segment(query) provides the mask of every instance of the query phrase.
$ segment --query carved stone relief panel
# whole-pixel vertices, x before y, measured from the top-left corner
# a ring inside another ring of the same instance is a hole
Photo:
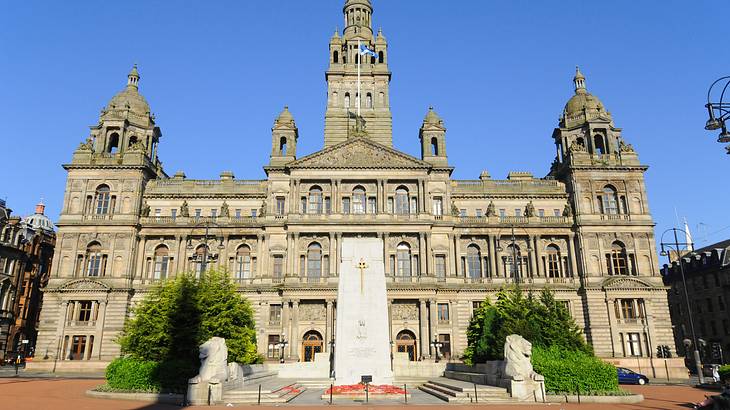
[[[324,304],[320,303],[299,303],[299,321],[319,321],[326,320],[326,308]]]
[[[418,321],[418,308],[415,302],[401,302],[399,303],[393,303],[391,312],[393,320]]]
[[[299,239],[299,251],[306,251],[309,246],[312,242],[316,242],[322,247],[322,251],[326,254],[329,250],[329,236],[311,235],[312,236],[301,236]]]

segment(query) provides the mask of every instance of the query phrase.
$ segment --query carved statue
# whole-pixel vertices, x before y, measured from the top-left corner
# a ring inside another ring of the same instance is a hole
[[[184,200],[181,206],[180,213],[182,217],[189,217],[189,212],[188,205],[186,200]]]
[[[531,363],[532,347],[531,343],[521,336],[516,334],[507,336],[504,347],[505,368],[504,375],[515,380],[542,380],[542,376],[535,372]]]
[[[199,374],[190,380],[190,383],[198,383],[206,381],[220,382],[228,380],[229,372],[227,361],[228,355],[228,350],[224,339],[219,337],[213,337],[199,347],[199,356],[201,363]]]
[[[460,213],[459,209],[456,205],[454,201],[452,201],[451,204],[451,214],[456,217],[460,215]]]
[[[140,214],[143,217],[149,217],[151,208],[150,207],[146,200],[142,207]]]
[[[230,216],[229,207],[226,201],[224,201],[221,207],[220,214],[221,217],[226,217],[226,218]]]
[[[571,203],[566,203],[564,209],[562,213],[562,216],[567,217],[571,217],[573,216],[573,212],[572,207],[570,204]]]
[[[622,152],[634,152],[633,146],[630,144],[624,144],[626,143],[622,140],[620,140],[619,145],[619,151]]]
[[[586,150],[584,145],[579,144],[575,141],[573,141],[570,146],[569,149],[570,152],[583,152]]]
[[[531,201],[526,205],[525,212],[525,216],[529,218],[534,217],[535,215],[535,208],[532,201]]]
[[[496,212],[494,203],[491,200],[486,211],[486,215],[487,217],[491,217],[496,216]]]
[[[145,151],[145,145],[140,141],[135,141],[130,147],[130,151]]]
[[[93,141],[91,137],[87,137],[87,139],[79,145],[78,150],[89,151],[93,150]]]
[[[258,214],[260,217],[264,217],[266,214],[267,205],[267,201],[265,200],[264,200]]]

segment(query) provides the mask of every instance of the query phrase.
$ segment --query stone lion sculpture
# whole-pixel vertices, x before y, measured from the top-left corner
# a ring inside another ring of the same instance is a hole
[[[228,380],[229,374],[229,367],[227,362],[228,350],[224,339],[219,337],[213,337],[199,347],[199,356],[201,363],[199,374],[190,380],[191,383],[198,383],[206,381],[222,382]]]
[[[531,363],[532,349],[532,344],[521,336],[516,334],[507,336],[504,347],[505,368],[504,372],[504,376],[510,377],[515,380],[542,380],[542,377],[535,372]]]

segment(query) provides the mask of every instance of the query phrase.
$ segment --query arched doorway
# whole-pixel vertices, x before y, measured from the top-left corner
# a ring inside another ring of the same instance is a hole
[[[416,342],[416,337],[410,330],[404,330],[399,332],[396,338],[396,344],[397,352],[404,353],[402,352],[408,353],[409,361],[415,361],[417,357]]]
[[[323,339],[320,333],[313,330],[308,332],[303,336],[302,347],[302,357],[304,362],[309,362],[314,361],[315,354],[323,351]]]

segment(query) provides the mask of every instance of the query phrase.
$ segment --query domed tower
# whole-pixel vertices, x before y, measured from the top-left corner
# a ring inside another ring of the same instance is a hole
[[[610,345],[601,342],[615,337],[610,328],[602,325],[606,319],[606,300],[615,304],[622,286],[639,286],[644,289],[640,297],[647,301],[654,300],[658,306],[666,301],[666,295],[658,269],[653,222],[648,206],[644,175],[648,167],[641,164],[632,146],[624,142],[621,129],[616,127],[611,115],[599,98],[588,92],[584,75],[577,68],[574,78],[574,94],[568,101],[552,135],[558,151],[549,175],[565,183],[570,203],[564,213],[574,224],[577,255],[583,288],[590,290],[585,293],[586,320],[592,323],[586,327],[586,336],[601,357],[609,357],[615,354]],[[610,314],[621,309],[610,308]],[[592,291],[605,288],[605,293]],[[613,317],[609,322],[614,322],[620,318]],[[626,281],[628,276],[637,282]]]
[[[419,132],[419,137],[421,144],[421,158],[425,161],[437,166],[448,166],[447,161],[445,136],[446,128],[442,119],[435,112],[430,106]]]
[[[284,109],[275,120],[272,129],[272,149],[270,159],[271,165],[283,165],[296,159],[296,148],[298,137],[298,130],[293,117],[287,106]]]
[[[370,0],[347,0],[343,8],[345,27],[341,36],[336,31],[330,40],[329,49],[329,67],[325,74],[328,87],[327,109],[325,115],[325,147],[337,144],[346,140],[354,135],[353,131],[357,123],[358,105],[360,114],[364,122],[366,135],[373,140],[387,146],[392,146],[392,119],[389,100],[389,85],[391,74],[387,65],[387,40],[380,29],[375,37],[372,27],[372,18],[373,8]],[[361,56],[359,49],[362,44],[375,54]],[[358,95],[358,61],[359,65],[360,90]]]

